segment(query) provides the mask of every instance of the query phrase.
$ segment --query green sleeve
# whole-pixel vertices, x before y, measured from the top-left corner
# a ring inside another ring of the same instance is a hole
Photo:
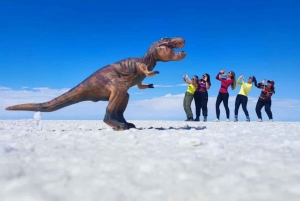
[[[243,81],[242,83],[239,77],[236,82],[237,85],[242,86],[243,85]]]

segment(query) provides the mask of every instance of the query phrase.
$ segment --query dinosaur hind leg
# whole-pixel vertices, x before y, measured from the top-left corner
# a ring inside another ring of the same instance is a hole
[[[124,130],[128,129],[127,124],[123,122],[120,122],[118,119],[117,111],[119,107],[124,99],[127,93],[127,91],[114,91],[116,92],[112,92],[109,98],[109,100],[108,105],[106,109],[106,113],[104,118],[104,122],[110,126],[115,130]]]
[[[118,121],[126,124],[129,130],[131,128],[136,128],[134,124],[127,122],[124,117],[124,111],[125,111],[128,104],[129,99],[129,95],[128,92],[119,106],[117,112]]]

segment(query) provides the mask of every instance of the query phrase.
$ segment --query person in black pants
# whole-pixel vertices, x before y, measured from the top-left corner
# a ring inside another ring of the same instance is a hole
[[[246,121],[250,123],[250,119],[249,114],[247,109],[248,95],[252,88],[252,83],[254,82],[255,85],[257,85],[257,82],[255,76],[251,76],[249,77],[247,82],[244,82],[244,77],[243,75],[239,77],[236,82],[237,85],[241,86],[240,90],[236,98],[235,103],[235,111],[234,122],[238,122],[238,111],[241,104],[242,106],[242,108],[246,116]]]
[[[275,95],[275,89],[274,87],[275,83],[273,80],[269,80],[267,81],[267,85],[264,85],[265,79],[263,81],[256,86],[257,87],[262,89],[260,96],[256,105],[256,113],[258,117],[258,122],[262,122],[262,116],[261,111],[262,107],[265,107],[265,110],[268,116],[270,122],[273,122],[273,116],[271,110],[271,103],[272,105],[271,97],[274,93]]]
[[[217,118],[213,121],[216,122],[220,122],[220,105],[223,100],[223,102],[226,112],[226,117],[227,117],[226,121],[228,122],[231,120],[229,119],[230,111],[228,105],[229,94],[228,91],[228,87],[231,86],[232,90],[234,90],[236,86],[235,74],[233,71],[229,71],[226,78],[222,78],[221,75],[225,75],[225,70],[222,70],[217,74],[216,79],[220,81],[221,81],[221,85],[218,96],[217,95],[216,106],[216,114]]]
[[[207,90],[210,88],[211,84],[210,79],[210,75],[206,73],[205,73],[202,78],[198,80],[198,87],[195,93],[194,94],[194,99],[196,111],[196,119],[195,117],[194,121],[200,121],[200,113],[202,108],[202,114],[204,118],[203,121],[205,122],[207,121],[208,111],[207,107],[208,99],[208,94]]]

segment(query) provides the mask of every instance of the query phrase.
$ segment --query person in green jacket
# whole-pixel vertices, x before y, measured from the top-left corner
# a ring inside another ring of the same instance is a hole
[[[187,90],[184,97],[183,104],[183,105],[187,118],[185,121],[193,121],[193,114],[191,108],[191,104],[194,97],[194,93],[196,90],[198,86],[198,76],[194,75],[192,79],[189,78],[187,74],[186,74],[184,75],[183,76],[183,81],[188,84]]]
[[[256,86],[256,84],[257,82],[255,77],[254,76],[250,76],[247,83],[245,82],[244,81],[244,76],[242,75],[236,80],[237,85],[241,86],[240,90],[236,98],[235,103],[235,111],[234,122],[237,122],[238,120],[238,111],[241,104],[242,106],[242,108],[246,116],[246,121],[250,123],[250,119],[249,114],[247,109],[248,95],[248,94],[252,88],[252,83],[254,82]]]

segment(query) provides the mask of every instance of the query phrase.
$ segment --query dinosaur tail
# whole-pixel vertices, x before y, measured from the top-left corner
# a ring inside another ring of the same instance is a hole
[[[55,111],[62,108],[85,100],[82,99],[81,93],[75,93],[77,92],[76,87],[74,88],[58,97],[48,102],[43,103],[39,103],[35,104],[33,103],[16,105],[12,106],[6,108],[6,110],[16,110],[33,111],[50,112]]]

